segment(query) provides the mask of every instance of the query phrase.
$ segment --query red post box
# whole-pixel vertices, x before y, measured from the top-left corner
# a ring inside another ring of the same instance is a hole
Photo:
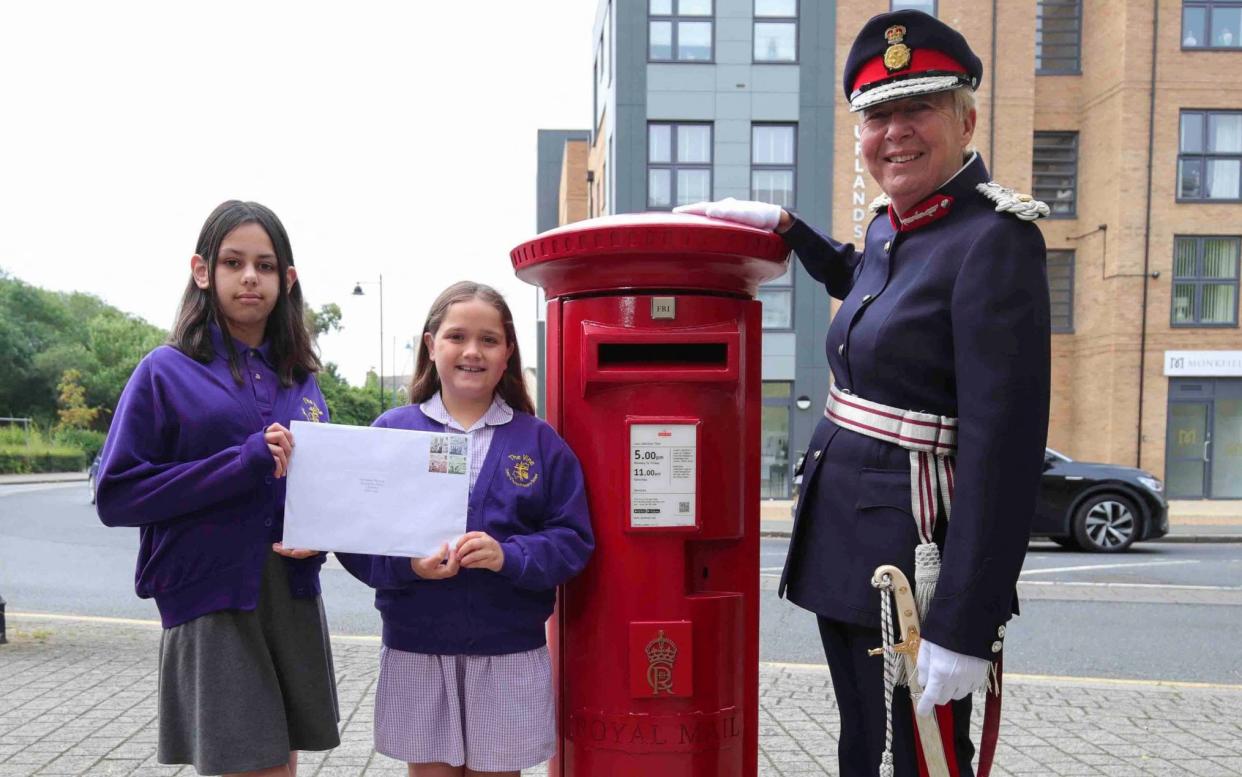
[[[784,272],[788,248],[771,232],[686,215],[645,214],[594,219],[546,232],[510,252],[518,278],[543,287],[547,298],[546,415],[582,461],[597,546],[587,570],[563,588],[550,636],[557,687],[560,741],[551,777],[755,776],[758,751],[758,506],[762,324],[757,285]]]

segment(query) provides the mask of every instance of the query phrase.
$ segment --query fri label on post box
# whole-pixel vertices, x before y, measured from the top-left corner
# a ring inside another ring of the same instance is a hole
[[[630,428],[631,439],[630,468],[630,526],[636,528],[683,527],[696,525],[695,513],[696,491],[696,424],[633,424]]]

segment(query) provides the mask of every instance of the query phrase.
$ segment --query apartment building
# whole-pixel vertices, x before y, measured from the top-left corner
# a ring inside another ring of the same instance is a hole
[[[1242,252],[1242,48],[1242,0],[600,0],[593,34],[596,50],[591,128],[575,148],[541,137],[541,165],[556,156],[558,171],[585,169],[585,181],[561,180],[553,207],[560,217],[669,209],[679,203],[733,196],[787,205],[840,239],[859,240],[871,215],[865,206],[879,192],[862,165],[854,117],[841,95],[840,74],[854,34],[871,15],[901,8],[923,9],[962,31],[985,64],[974,144],[998,181],[1049,202],[1053,216],[1040,222],[1047,242],[1053,310],[1053,391],[1049,445],[1075,458],[1141,466],[1165,478],[1170,497],[1242,499],[1242,338],[1238,326],[1239,263]],[[781,497],[788,489],[788,469],[819,417],[829,378],[821,346],[832,310],[822,288],[798,268],[765,287],[763,495]]]

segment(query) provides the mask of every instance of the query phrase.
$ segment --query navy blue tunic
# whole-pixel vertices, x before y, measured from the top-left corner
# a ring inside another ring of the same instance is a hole
[[[869,224],[864,250],[834,241],[798,219],[784,235],[809,273],[842,303],[829,328],[826,347],[834,384],[863,398],[899,408],[959,418],[956,484],[950,521],[938,520],[936,539],[942,550],[942,567],[936,594],[923,625],[923,636],[944,648],[992,660],[1000,650],[1006,621],[1016,610],[1015,586],[1026,550],[1042,467],[1048,420],[1050,365],[1049,299],[1044,241],[1036,225],[994,210],[996,204],[975,189],[989,174],[977,155],[936,193],[948,213],[912,230],[898,231],[886,211]],[[812,435],[781,593],[798,605],[832,619],[879,628],[879,596],[869,581],[876,566],[895,563],[913,580],[913,551],[918,539],[911,507],[909,451],[840,427],[824,417]]]

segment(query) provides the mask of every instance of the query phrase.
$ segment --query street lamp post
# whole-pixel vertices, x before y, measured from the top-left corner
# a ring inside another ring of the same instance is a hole
[[[379,322],[380,352],[379,373],[378,378],[379,398],[382,412],[386,409],[383,382],[384,361],[383,356],[384,352],[383,331],[383,286],[381,273],[378,277],[378,283],[357,281],[353,292],[353,296],[364,296],[363,285],[378,285],[379,291]]]

